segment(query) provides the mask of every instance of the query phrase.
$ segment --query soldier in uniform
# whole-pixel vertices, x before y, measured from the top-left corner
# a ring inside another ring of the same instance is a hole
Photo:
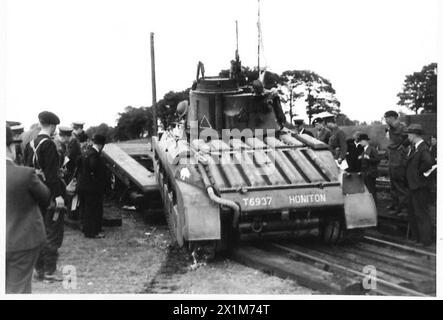
[[[345,158],[346,160],[347,149],[346,134],[336,125],[334,117],[330,117],[325,120],[327,128],[331,130],[331,135],[329,141],[329,145],[333,153],[335,158],[340,165]]]
[[[97,133],[93,138],[93,144],[82,158],[82,163],[80,167],[79,184],[80,208],[83,232],[86,237],[91,238],[103,238],[102,228],[103,206],[103,200],[107,185],[106,184],[106,175],[105,166],[101,156],[101,152],[106,142],[106,137]]]
[[[23,125],[19,124],[10,127],[13,135],[14,140],[22,140],[21,137],[24,131],[24,129]],[[23,151],[20,144],[15,144],[16,151],[16,155],[15,162],[20,165],[23,165]]]
[[[432,223],[429,210],[430,198],[429,181],[424,174],[431,168],[434,163],[428,146],[424,141],[422,137],[423,129],[420,124],[411,124],[404,132],[408,134],[408,139],[411,144],[407,157],[406,176],[409,191],[408,196],[408,214],[413,238],[418,242],[425,246],[432,244]]]
[[[297,118],[293,120],[294,126],[294,128],[298,134],[306,134],[312,137],[313,137],[313,133],[305,128],[305,126],[304,119],[300,118]]]
[[[53,140],[53,136],[60,121],[58,117],[52,112],[44,111],[38,115],[41,130],[37,137],[26,145],[24,156],[26,165],[32,167],[36,168],[45,184],[51,190],[51,199],[49,207],[42,207],[41,209],[44,219],[47,237],[47,243],[41,252],[37,260],[36,267],[36,276],[38,280],[61,281],[62,277],[57,274],[57,268],[58,248],[62,245],[65,203],[64,199],[65,189],[65,185],[60,177],[60,159],[56,145]]]
[[[406,183],[406,157],[408,141],[407,136],[404,132],[406,127],[398,118],[399,116],[397,112],[391,110],[386,112],[384,115],[385,120],[388,125],[387,132],[390,141],[390,145],[388,147],[389,173],[391,188],[391,194],[392,202],[388,207],[388,208],[392,214],[405,214],[407,203],[407,192],[408,194]]]
[[[272,92],[264,89],[263,83],[259,80],[254,80],[252,84],[253,89],[253,93],[255,101],[254,105],[260,106],[264,109],[259,111],[257,114],[259,118],[261,113],[268,113],[268,108],[272,108],[274,112],[277,122],[281,130],[286,123],[286,118],[284,114],[278,94],[275,94]],[[261,98],[264,103],[260,103]],[[260,119],[257,120],[260,121]]]
[[[6,130],[6,280],[6,293],[31,293],[32,272],[39,253],[46,240],[45,228],[39,205],[44,207],[49,204],[50,196],[50,191],[39,179],[32,168],[18,166],[14,163],[15,153],[15,143],[20,142],[13,137],[11,128],[7,127]]]
[[[331,131],[325,126],[324,119],[319,117],[318,117],[314,119],[313,123],[314,125],[317,130],[315,138],[327,144],[329,144],[329,140],[331,133]]]
[[[376,183],[376,179],[378,176],[378,170],[377,165],[379,164],[380,160],[378,152],[374,147],[369,144],[369,138],[367,134],[361,133],[359,136],[359,145],[362,147],[363,151],[358,157],[360,163],[361,171],[363,174],[365,184],[369,191],[372,195],[375,202],[377,202]]]
[[[83,129],[84,125],[84,122],[73,122],[72,125],[73,130],[72,134],[74,138],[78,139],[79,142],[82,143],[86,142],[88,140],[88,136],[87,135]]]

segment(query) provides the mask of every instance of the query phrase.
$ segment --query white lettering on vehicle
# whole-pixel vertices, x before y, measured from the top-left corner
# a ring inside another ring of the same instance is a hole
[[[270,206],[272,201],[272,197],[268,197],[270,196],[266,197],[259,197],[243,198],[244,205],[247,206],[253,207],[254,206]]]
[[[315,203],[326,202],[326,194],[301,194],[297,195],[289,195],[288,197],[290,205],[291,204],[298,204],[311,203]]]

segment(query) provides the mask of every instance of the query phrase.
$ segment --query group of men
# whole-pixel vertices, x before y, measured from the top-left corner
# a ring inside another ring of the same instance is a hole
[[[392,201],[388,208],[391,214],[408,217],[413,239],[425,246],[432,244],[432,221],[429,209],[431,190],[433,183],[435,184],[435,172],[431,174],[433,166],[436,162],[436,138],[432,137],[430,147],[423,139],[424,130],[420,124],[412,124],[408,127],[399,120],[399,116],[396,111],[390,110],[383,115],[387,126],[386,131],[389,142],[388,148],[389,172],[391,187],[391,195]],[[352,172],[361,172],[367,188],[377,204],[376,179],[378,175],[378,166],[380,159],[378,150],[370,142],[368,134],[361,132],[355,132],[352,138],[347,139],[345,134],[336,124],[333,116],[321,118],[317,117],[313,122],[316,129],[315,134],[304,128],[304,123],[301,118],[294,121],[295,130],[300,134],[307,134],[329,145],[339,165],[345,160],[348,166],[345,171]]]
[[[29,137],[22,152],[20,145],[24,141],[14,128],[6,124],[6,158],[7,170],[6,193],[7,240],[6,261],[6,293],[30,293],[33,270],[35,268],[34,278],[38,280],[50,282],[63,280],[57,268],[58,250],[62,246],[64,229],[64,215],[69,211],[75,212],[76,206],[71,203],[72,199],[66,192],[66,186],[74,180],[78,181],[75,191],[79,198],[80,213],[82,230],[87,238],[103,238],[101,225],[103,210],[103,196],[105,192],[105,167],[100,155],[107,138],[100,134],[95,134],[91,142],[83,129],[83,123],[73,123],[72,127],[59,126],[57,136],[55,131],[60,123],[58,116],[51,112],[44,111],[39,114],[39,131]]]

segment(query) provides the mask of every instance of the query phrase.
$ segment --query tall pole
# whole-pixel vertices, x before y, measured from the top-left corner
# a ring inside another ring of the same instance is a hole
[[[258,62],[257,67],[258,65],[258,72],[260,77],[260,40],[261,34],[260,17],[260,0],[258,0],[258,19],[257,23],[258,33],[258,41],[257,48],[258,58]]]
[[[154,126],[154,136],[156,136],[158,131],[157,128],[156,104],[156,86],[155,69],[155,65],[154,44],[154,34],[152,31],[150,34],[151,58],[151,69],[152,89],[152,110]]]

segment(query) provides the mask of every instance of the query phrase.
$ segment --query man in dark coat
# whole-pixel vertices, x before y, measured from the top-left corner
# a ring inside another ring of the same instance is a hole
[[[424,174],[432,168],[434,161],[429,151],[429,147],[424,141],[422,137],[423,129],[420,124],[411,124],[404,132],[408,134],[408,140],[412,143],[407,157],[406,176],[409,191],[408,196],[408,212],[413,239],[425,246],[432,244],[432,222],[429,210],[430,195],[429,184],[429,180]]]
[[[39,179],[32,168],[22,166],[18,166],[14,163],[16,147],[14,143],[19,141],[13,141],[12,132],[8,126],[6,129],[6,293],[31,293],[32,272],[39,253],[46,240],[45,227],[39,206],[47,207],[50,199],[50,191]]]
[[[359,143],[360,141],[360,136],[361,132],[358,131],[353,134],[353,138],[348,139],[346,140],[348,148],[348,150],[346,156],[346,160],[348,164],[348,168],[345,170],[348,172],[360,172],[361,170],[361,160],[360,162],[359,157],[363,152],[363,148],[361,144]]]
[[[367,134],[361,133],[359,136],[359,145],[363,146],[363,151],[358,157],[361,163],[361,171],[363,174],[365,184],[369,191],[372,195],[377,204],[376,182],[376,178],[378,177],[378,170],[377,165],[379,164],[380,160],[378,152],[374,147],[369,144],[369,138]]]
[[[58,248],[62,246],[64,229],[64,219],[65,203],[64,199],[65,191],[65,185],[60,176],[60,166],[61,160],[55,143],[53,137],[57,126],[60,122],[59,118],[52,112],[44,111],[39,114],[39,121],[41,130],[37,137],[26,145],[24,154],[25,160],[25,165],[36,168],[35,169],[51,192],[51,201],[49,207],[42,207],[41,209],[44,219],[47,236],[47,243],[40,254],[36,264],[37,279],[41,280],[56,281],[61,281],[62,277],[57,271]]]
[[[406,157],[408,141],[407,136],[404,132],[406,127],[404,123],[400,122],[398,118],[399,116],[397,112],[392,110],[386,112],[384,115],[385,120],[388,125],[387,132],[390,143],[388,147],[389,169],[389,173],[391,188],[391,194],[392,202],[388,208],[394,214],[399,214],[406,211],[407,203],[407,196],[408,192],[406,184]]]
[[[106,188],[106,175],[105,166],[102,158],[101,157],[101,153],[106,141],[106,137],[102,135],[96,134],[93,138],[93,144],[82,158],[82,162],[80,166],[79,185],[80,207],[80,212],[82,223],[83,232],[86,237],[91,238],[103,238],[102,228],[103,206],[103,199]]]

